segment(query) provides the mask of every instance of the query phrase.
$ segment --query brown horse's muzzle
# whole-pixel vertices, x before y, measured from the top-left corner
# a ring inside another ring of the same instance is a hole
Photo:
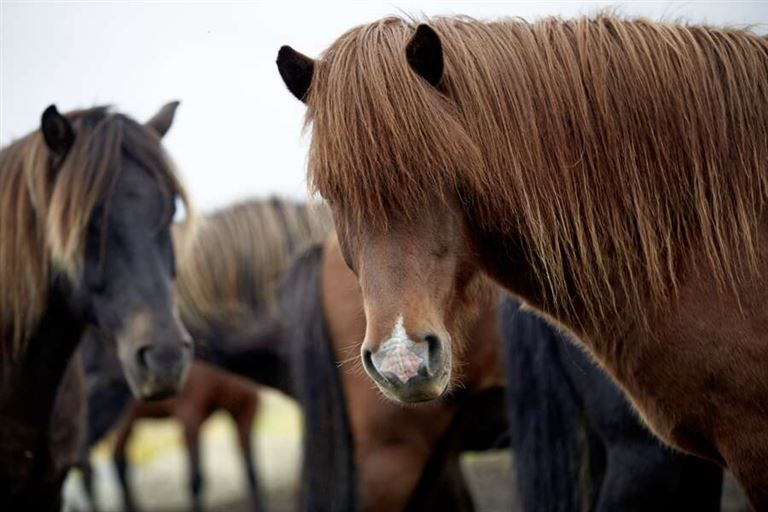
[[[447,387],[451,376],[451,359],[450,340],[448,335],[432,332],[411,336],[407,334],[403,322],[403,318],[399,317],[391,335],[374,350],[367,341],[363,344],[362,351],[363,364],[366,371],[385,395],[397,401],[409,403],[431,400],[440,397]]]

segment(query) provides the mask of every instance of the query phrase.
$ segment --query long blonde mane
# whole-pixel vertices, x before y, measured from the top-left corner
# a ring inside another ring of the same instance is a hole
[[[199,220],[191,240],[181,232],[174,232],[174,244],[186,246],[177,259],[177,281],[178,299],[182,320],[192,329],[209,329],[218,325],[238,325],[243,319],[252,315],[255,309],[265,306],[271,308],[274,304],[278,279],[293,256],[313,243],[323,240],[334,229],[327,207],[320,205],[311,205],[273,198],[265,200],[250,200],[225,208]]]
[[[570,293],[577,292],[592,323],[625,306],[643,320],[648,299],[662,305],[675,296],[684,271],[711,272],[726,288],[756,266],[755,238],[768,187],[768,41],[746,30],[670,24],[602,16],[569,20],[547,19],[534,23],[513,19],[487,23],[465,18],[437,18],[425,20],[440,36],[446,66],[439,88],[432,87],[410,70],[404,50],[417,25],[411,20],[389,18],[350,30],[336,41],[317,62],[307,101],[312,136],[308,173],[314,190],[383,228],[394,211],[416,212],[436,200],[459,199],[482,225],[522,241],[551,307],[565,311],[572,307]]]
[[[18,355],[44,312],[52,280],[57,274],[73,280],[81,269],[87,223],[96,204],[110,194],[120,167],[121,152],[125,150],[140,161],[149,163],[145,167],[155,173],[169,195],[178,194],[189,207],[185,192],[162,148],[158,137],[155,133],[120,114],[110,112],[106,107],[100,107],[66,114],[76,134],[74,144],[59,169],[52,169],[50,153],[39,130],[14,142],[0,152],[0,349],[4,358]]]

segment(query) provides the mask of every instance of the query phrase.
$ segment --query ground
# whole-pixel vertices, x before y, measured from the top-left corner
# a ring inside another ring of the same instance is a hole
[[[138,503],[143,512],[177,512],[189,510],[186,476],[186,456],[181,443],[181,428],[169,421],[148,420],[139,424],[129,449],[129,455],[133,461],[132,481]],[[270,512],[287,512],[296,510],[296,503],[300,457],[300,414],[292,402],[276,392],[263,392],[262,411],[255,427],[255,452]],[[223,415],[216,415],[206,424],[203,434],[203,457],[206,509],[210,512],[244,512],[248,510],[244,474],[231,420]],[[508,450],[488,453],[468,453],[461,459],[479,512],[508,512],[512,511],[511,456]],[[95,448],[93,458],[96,472],[98,501],[101,511],[122,511],[119,492],[110,457],[110,439]],[[65,493],[68,510],[88,510],[82,493],[78,474],[73,474],[67,482]],[[734,512],[746,510],[740,495],[732,481],[726,485],[723,502],[723,511]]]

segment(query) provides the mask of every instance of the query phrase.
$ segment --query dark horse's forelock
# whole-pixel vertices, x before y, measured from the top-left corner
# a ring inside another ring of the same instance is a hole
[[[571,308],[569,295],[577,290],[593,323],[619,308],[630,308],[644,319],[646,298],[663,305],[675,295],[682,271],[712,272],[727,287],[754,266],[756,229],[768,188],[768,41],[745,30],[669,24],[602,16],[565,21],[551,18],[534,23],[512,20],[487,23],[465,18],[437,18],[425,20],[440,35],[445,59],[443,79],[434,88],[410,70],[404,50],[417,25],[412,21],[390,18],[350,30],[335,42],[318,61],[306,100],[312,135],[309,163],[310,184],[330,201],[337,201],[359,218],[383,226],[393,211],[417,212],[437,199],[461,200],[483,226],[521,239],[539,278],[547,284],[551,309],[565,311]],[[689,254],[705,254],[705,261],[690,261]],[[514,219],[500,214],[514,210]]]
[[[48,288],[53,275],[58,274],[73,278],[79,273],[82,263],[87,223],[95,206],[101,199],[105,199],[105,208],[109,206],[108,199],[119,171],[122,151],[126,151],[149,172],[154,173],[168,194],[180,196],[191,213],[185,192],[161,146],[159,138],[155,133],[123,115],[111,112],[105,106],[66,114],[75,132],[75,141],[60,168],[52,169],[52,158],[40,131],[36,131],[16,141],[0,152],[0,284],[0,350],[3,360],[13,359],[19,353],[45,308]]]

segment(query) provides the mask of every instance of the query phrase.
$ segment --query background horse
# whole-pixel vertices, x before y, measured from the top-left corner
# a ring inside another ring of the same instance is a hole
[[[181,318],[199,345],[198,352],[203,357],[232,368],[235,372],[254,377],[258,382],[292,395],[288,355],[290,347],[280,347],[277,340],[282,339],[283,328],[277,304],[277,290],[280,277],[294,255],[310,245],[323,239],[333,229],[330,215],[324,207],[272,198],[242,202],[213,213],[202,219],[190,239],[187,231],[176,231],[175,243],[186,248],[178,263],[179,306]],[[237,358],[243,344],[254,358],[248,359]]]
[[[479,272],[483,272],[576,336],[624,390],[653,432],[672,446],[730,467],[757,509],[768,509],[768,351],[766,297],[768,267],[765,208],[768,190],[768,40],[744,30],[689,26],[600,16],[594,19],[482,22],[464,18],[434,18],[424,25],[393,17],[345,32],[317,62],[285,46],[278,54],[278,68],[291,93],[307,103],[312,132],[309,159],[309,181],[330,203],[347,261],[360,277],[368,322],[363,357],[367,372],[384,392],[404,402],[434,398],[447,389],[461,343],[455,325]],[[414,353],[412,364],[424,369],[404,383],[381,371],[390,364],[389,349]]]
[[[171,418],[181,424],[189,463],[189,487],[193,510],[203,510],[202,492],[204,484],[199,446],[199,432],[206,420],[217,411],[226,411],[235,423],[237,438],[246,474],[246,479],[254,512],[266,510],[252,451],[251,434],[259,404],[257,390],[252,383],[201,361],[197,360],[192,363],[186,383],[178,395],[165,400],[149,402],[114,402],[114,393],[104,393],[105,387],[92,386],[88,404],[89,410],[98,411],[103,415],[105,410],[116,409],[122,412],[115,428],[115,440],[113,456],[122,492],[125,511],[138,510],[129,479],[129,463],[126,452],[135,421],[145,418]],[[114,359],[106,358],[98,362],[98,379],[109,379],[112,371],[112,378],[121,379],[122,375],[114,364]],[[92,477],[87,450],[81,463],[85,485],[91,504],[95,505]],[[103,344],[108,341],[91,337],[82,344],[92,343]],[[91,435],[89,447],[100,439]]]
[[[166,106],[144,126],[101,107],[62,115],[51,105],[42,115],[41,128],[0,151],[0,352],[0,508],[11,510],[59,510],[61,481],[76,455],[81,386],[71,356],[88,322],[117,340],[123,367],[136,394],[147,398],[175,392],[183,379],[191,352],[191,342],[176,318],[172,288],[173,252],[169,230],[176,196],[186,197],[161,147],[160,138],[170,128],[176,103]]]
[[[192,365],[187,383],[176,397],[157,402],[134,402],[117,427],[115,448],[113,455],[127,508],[135,511],[135,501],[132,496],[128,479],[126,449],[135,421],[144,418],[173,418],[183,426],[185,444],[189,460],[189,483],[192,501],[192,511],[203,511],[202,501],[203,479],[199,441],[200,429],[208,418],[217,411],[226,411],[234,422],[253,511],[266,511],[252,449],[251,435],[259,404],[256,387],[247,380],[200,361],[195,361]]]

